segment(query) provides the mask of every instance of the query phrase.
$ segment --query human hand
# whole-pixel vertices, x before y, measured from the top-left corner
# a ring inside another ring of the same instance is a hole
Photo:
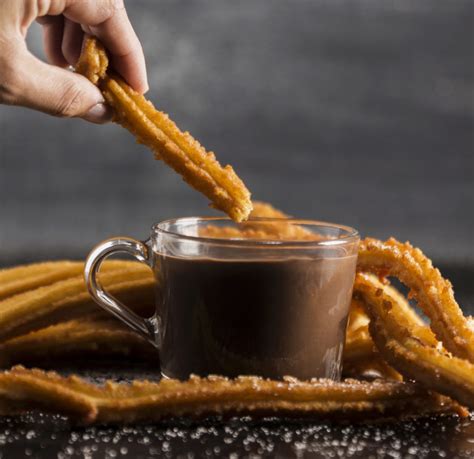
[[[142,48],[129,20],[122,0],[0,0],[0,103],[28,107],[57,116],[68,117],[80,117],[96,123],[107,122],[110,118],[110,113],[98,88],[85,78],[66,69],[70,65],[75,65],[80,55],[84,33],[88,33],[97,36],[109,51],[112,66],[134,89],[142,93],[148,89],[145,62]],[[42,25],[45,51],[48,60],[52,65],[45,63],[34,56],[28,51],[25,40],[28,29],[35,19]]]

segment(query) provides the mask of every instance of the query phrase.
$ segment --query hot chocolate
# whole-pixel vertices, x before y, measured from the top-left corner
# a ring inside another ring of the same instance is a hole
[[[199,258],[181,258],[157,255],[156,274],[158,281],[157,315],[161,326],[160,344],[162,373],[168,377],[185,379],[192,373],[204,376],[210,374],[233,376],[250,374],[273,378],[289,375],[302,379],[317,377],[340,378],[340,363],[357,255],[332,258],[301,258],[258,260],[222,260]]]

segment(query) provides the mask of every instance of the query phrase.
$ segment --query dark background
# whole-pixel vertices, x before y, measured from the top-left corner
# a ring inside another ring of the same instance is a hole
[[[135,0],[127,2],[129,13],[143,43],[149,71],[150,98],[224,162],[232,164],[256,197],[270,202],[293,215],[349,224],[366,234],[384,238],[391,235],[418,245],[440,265],[465,270],[474,265],[474,157],[473,153],[474,87],[473,1],[467,0],[434,1],[430,0],[312,0],[177,1]],[[25,109],[1,106],[0,117],[0,264],[64,257],[84,257],[93,245],[108,236],[125,235],[146,239],[151,224],[166,218],[210,213],[206,199],[192,190],[118,125],[96,126],[77,119],[57,119]],[[28,38],[32,51],[42,56],[40,30],[34,26]]]

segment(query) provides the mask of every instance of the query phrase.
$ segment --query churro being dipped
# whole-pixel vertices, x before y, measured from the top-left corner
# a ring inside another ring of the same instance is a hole
[[[100,88],[107,102],[114,109],[114,120],[127,129],[136,137],[138,142],[145,145],[154,151],[156,159],[161,159],[183,177],[187,183],[208,197],[215,208],[223,211],[236,221],[242,221],[247,219],[252,209],[250,194],[243,182],[229,165],[222,167],[216,159],[214,153],[208,152],[187,132],[182,132],[166,114],[155,109],[152,103],[133,89],[119,75],[108,71],[108,61],[107,54],[101,43],[95,37],[87,37],[76,70]]]

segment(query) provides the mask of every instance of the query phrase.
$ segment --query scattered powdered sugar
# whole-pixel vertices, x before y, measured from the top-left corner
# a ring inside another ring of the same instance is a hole
[[[345,425],[317,422],[268,419],[261,421],[253,421],[248,417],[225,420],[214,418],[198,423],[172,421],[165,424],[110,427],[83,427],[71,425],[64,417],[39,414],[32,414],[14,418],[0,418],[0,459],[14,457],[49,458],[112,458],[183,457],[187,458],[210,457],[278,457],[379,458],[468,458],[474,455],[474,415],[469,419],[461,420],[455,416],[440,416],[408,421]]]

